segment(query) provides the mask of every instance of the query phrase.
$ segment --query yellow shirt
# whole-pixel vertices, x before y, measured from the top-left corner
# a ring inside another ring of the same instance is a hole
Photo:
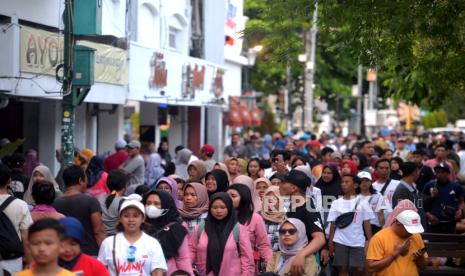
[[[419,275],[417,267],[412,254],[424,247],[424,244],[420,234],[413,234],[411,243],[408,252],[406,256],[399,255],[389,266],[382,270],[373,274],[373,276],[384,276],[382,275],[391,276],[395,275],[410,276],[417,276]],[[384,259],[393,253],[396,244],[405,242],[406,239],[401,238],[395,234],[391,227],[383,229],[373,236],[369,243],[367,255],[367,260],[374,260],[376,261]]]
[[[34,275],[32,270],[30,269],[26,269],[14,275],[17,276],[32,276]],[[63,269],[55,276],[76,276],[76,274],[65,269]]]

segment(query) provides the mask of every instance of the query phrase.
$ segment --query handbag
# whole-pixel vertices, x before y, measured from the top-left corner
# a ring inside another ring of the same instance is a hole
[[[347,227],[351,224],[353,220],[355,215],[355,211],[358,205],[360,198],[359,198],[356,203],[354,208],[353,211],[342,214],[337,217],[335,221],[335,226],[340,229],[343,229]]]

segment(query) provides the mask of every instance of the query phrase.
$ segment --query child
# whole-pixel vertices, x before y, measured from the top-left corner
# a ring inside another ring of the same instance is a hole
[[[341,186],[343,197],[333,201],[329,212],[327,221],[330,223],[329,246],[330,255],[334,255],[334,260],[333,265],[338,268],[339,275],[349,275],[349,268],[355,268],[354,275],[362,275],[365,267],[365,242],[364,229],[366,234],[367,239],[370,240],[372,235],[370,221],[374,216],[372,211],[365,200],[363,200],[355,193],[361,180],[355,175],[349,174],[345,174],[342,179]],[[337,228],[335,223],[339,215],[354,212],[352,219],[346,227]]]
[[[384,212],[387,208],[387,203],[382,195],[375,190],[372,185],[372,178],[370,173],[365,171],[360,171],[357,176],[360,180],[360,185],[359,189],[361,197],[366,200],[374,213],[374,218],[369,222],[371,223],[372,235],[376,234],[381,228],[384,224],[385,220]]]
[[[104,265],[96,259],[89,256],[81,252],[81,244],[84,238],[84,229],[80,221],[73,217],[67,217],[60,220],[59,222],[63,227],[65,232],[64,235],[64,239],[62,243],[63,248],[60,254],[59,265],[79,275],[85,276],[100,275],[104,276],[110,274]]]
[[[37,221],[31,225],[28,231],[28,247],[35,264],[33,269],[26,269],[15,275],[20,276],[72,276],[76,274],[62,268],[58,265],[58,260],[64,235],[64,230],[57,220],[46,218]]]

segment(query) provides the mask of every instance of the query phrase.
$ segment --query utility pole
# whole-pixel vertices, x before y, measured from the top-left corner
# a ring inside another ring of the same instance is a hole
[[[358,65],[357,84],[357,91],[358,89],[357,98],[357,107],[356,134],[360,135],[361,133],[362,135],[362,110],[363,86],[363,77],[362,72],[363,68],[361,64]]]
[[[312,27],[311,30],[307,30],[304,32],[305,38],[305,50],[307,61],[305,65],[305,82],[304,111],[304,131],[313,131],[313,102],[314,82],[315,62],[316,42],[317,26],[318,6],[318,2],[315,2],[315,7],[313,13]]]
[[[292,82],[291,65],[289,59],[287,62],[286,72],[287,78],[287,89],[286,87],[287,92],[285,96],[287,101],[286,111],[288,116],[288,120],[287,129],[292,132],[293,124],[292,104],[292,92],[291,94],[292,88]]]

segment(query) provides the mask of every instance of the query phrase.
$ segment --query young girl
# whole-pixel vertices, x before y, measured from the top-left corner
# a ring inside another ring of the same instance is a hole
[[[275,253],[268,264],[267,269],[268,272],[274,272],[281,276],[286,275],[290,275],[291,264],[295,255],[306,247],[308,243],[305,224],[297,218],[288,218],[280,225],[279,232],[279,251]],[[305,258],[304,271],[302,276],[312,276],[316,275],[317,269],[315,258],[316,257],[312,254]]]
[[[183,225],[182,227],[182,221],[173,198],[170,194],[163,190],[157,189],[148,192],[144,197],[142,202],[145,206],[146,218],[146,222],[150,225],[146,231],[146,233],[155,238],[160,242],[164,256],[167,262],[168,270],[167,274],[170,275],[175,271],[181,269],[189,273],[189,275],[193,275],[190,256],[187,231]]]
[[[181,208],[183,204],[181,200],[178,199],[178,185],[175,179],[168,177],[162,177],[156,182],[155,189],[161,189],[171,194],[172,198],[174,199],[175,203],[178,208]]]
[[[343,193],[343,197],[332,202],[327,221],[330,223],[329,246],[329,254],[334,256],[333,265],[338,268],[339,275],[349,275],[349,269],[352,268],[355,270],[355,275],[362,275],[365,265],[365,241],[364,230],[368,241],[372,237],[371,230],[370,221],[374,216],[371,209],[368,205],[366,201],[362,200],[356,193],[359,183],[359,178],[355,175],[345,174],[342,179],[341,186]],[[337,228],[335,222],[339,216],[351,212],[355,212],[352,219],[348,225],[342,228]]]
[[[114,236],[108,237],[103,241],[97,258],[108,268],[110,275],[121,275],[124,273],[129,275],[154,276],[162,276],[164,271],[168,270],[161,246],[156,239],[144,233],[142,228],[145,218],[145,210],[144,206],[141,202],[134,200],[125,200],[120,208],[119,217],[119,222],[117,227],[118,233]]]
[[[371,208],[374,214],[374,218],[370,220],[371,227],[373,235],[377,233],[381,228],[384,224],[385,220],[384,211],[387,206],[382,195],[375,190],[372,186],[372,181],[371,174],[367,172],[363,171],[357,175],[361,182],[360,183],[359,191],[362,198],[367,201],[368,204]]]
[[[227,174],[222,170],[218,169],[211,170],[213,171],[207,173],[205,179],[205,185],[207,189],[209,197],[215,193],[218,192],[225,192],[228,186],[229,186],[229,182]]]
[[[194,229],[200,222],[204,221],[208,214],[208,205],[209,203],[207,190],[203,184],[197,183],[190,183],[185,185],[183,193],[183,207],[178,209],[183,221],[184,226],[186,227],[189,233],[192,233]]]
[[[197,182],[202,183],[204,182],[204,178],[206,174],[207,171],[203,161],[201,160],[195,160],[188,165],[187,169],[189,177],[189,180]]]
[[[262,258],[264,268],[272,255],[271,243],[269,242],[263,219],[258,213],[254,212],[250,189],[246,185],[240,184],[233,184],[228,188],[227,193],[232,198],[233,206],[237,213],[239,223],[247,227],[248,232],[251,245],[254,250],[254,259],[258,267],[258,261]],[[259,269],[257,266],[257,272]]]
[[[250,159],[247,165],[247,175],[253,179],[254,180],[255,180],[261,177],[261,174],[262,176],[264,172],[262,168],[261,169],[260,160],[257,158],[253,158],[251,159]]]
[[[121,204],[124,199],[123,197],[126,192],[128,181],[129,180],[127,175],[121,171],[117,170],[113,170],[109,172],[107,180],[107,185],[111,193],[104,200],[103,205],[101,202],[102,210],[102,221],[104,225],[107,236],[114,235],[117,233],[116,228],[119,216],[119,209]]]
[[[254,185],[259,197],[262,201],[264,195],[267,188],[271,186],[271,182],[266,178],[264,177],[260,177],[262,178],[259,178],[254,181]]]
[[[55,198],[55,190],[52,183],[42,180],[35,183],[32,189],[32,196],[36,204],[32,209],[30,213],[31,217],[34,222],[40,219],[47,218],[60,219],[65,217],[64,215],[56,211],[56,210],[53,206],[53,202]]]
[[[238,223],[232,201],[226,193],[221,192],[212,195],[207,218],[204,222],[196,227],[190,238],[190,248],[193,264],[197,266],[198,275],[219,276],[239,275],[250,276],[254,275],[254,268],[253,257],[247,229]]]
[[[275,252],[279,250],[278,244],[279,238],[278,232],[279,226],[285,219],[285,214],[283,210],[279,210],[280,206],[280,201],[279,186],[271,186],[266,189],[264,198],[263,199],[263,205],[260,214],[265,222],[265,226],[266,230],[273,252]]]
[[[45,180],[52,183],[56,192],[56,196],[59,197],[57,196],[63,195],[62,194],[58,185],[53,175],[48,167],[41,165],[39,165],[33,170],[32,177],[31,177],[26,191],[24,195],[23,200],[27,202],[30,205],[35,205],[35,203],[32,197],[32,188],[36,182],[40,181],[41,180]]]

